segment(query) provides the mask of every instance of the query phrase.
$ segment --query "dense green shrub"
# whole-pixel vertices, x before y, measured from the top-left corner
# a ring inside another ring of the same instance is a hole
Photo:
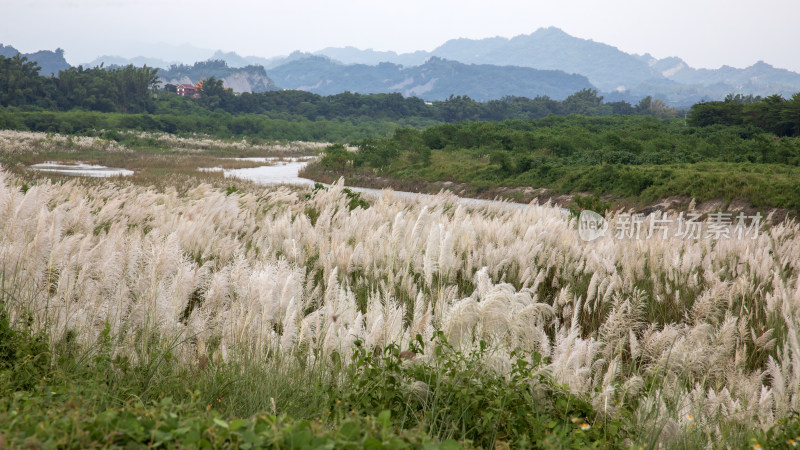
[[[370,177],[377,173],[398,183],[447,181],[463,183],[476,190],[498,187],[521,187],[547,188],[556,193],[588,192],[640,202],[648,202],[671,196],[693,197],[700,201],[713,199],[744,200],[757,207],[771,206],[792,209],[800,208],[800,188],[795,180],[800,174],[800,138],[779,137],[750,126],[729,126],[717,124],[699,128],[686,125],[682,119],[657,119],[645,116],[594,117],[578,116],[561,117],[552,116],[530,121],[466,122],[433,126],[421,131],[399,130],[384,139],[372,139],[361,144],[354,158],[355,175]]]

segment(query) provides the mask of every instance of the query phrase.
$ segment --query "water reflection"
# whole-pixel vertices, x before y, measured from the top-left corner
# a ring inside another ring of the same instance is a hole
[[[226,178],[230,177],[248,180],[261,184],[280,184],[313,185],[314,181],[307,179],[298,177],[298,172],[309,163],[306,161],[286,161],[284,162],[277,162],[273,165],[250,168],[234,169],[227,169],[223,171]]]
[[[134,172],[127,169],[105,167],[107,166],[84,164],[82,163],[70,164],[54,162],[47,162],[30,166],[35,170],[63,175],[76,176],[101,177],[124,176],[132,175]]]

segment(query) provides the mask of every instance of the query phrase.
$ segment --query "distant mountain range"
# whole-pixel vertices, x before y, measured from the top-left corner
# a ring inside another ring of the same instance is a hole
[[[500,98],[507,95],[533,97],[545,95],[555,99],[562,99],[582,89],[592,89],[592,85],[586,77],[555,70],[540,70],[522,67],[466,64],[436,57],[430,58],[422,65],[407,67],[391,63],[381,63],[375,66],[360,64],[345,65],[318,55],[290,61],[271,69],[268,73],[279,87],[310,91],[324,96],[347,91],[361,93],[380,93],[399,92],[406,96],[414,96],[429,100],[445,100],[451,95],[467,95],[476,100],[483,101]]]
[[[721,69],[694,69],[678,57],[656,59],[648,54],[642,55],[629,54],[609,45],[574,37],[555,27],[540,29],[531,34],[517,36],[509,39],[500,37],[475,40],[471,39],[456,39],[448,41],[432,51],[401,54],[358,49],[351,47],[322,49],[316,54],[330,57],[346,64],[374,64],[379,60],[407,65],[417,65],[433,56],[466,63],[529,67],[537,69],[556,70],[584,75],[592,84],[612,98],[631,100],[650,95],[663,99],[672,105],[685,106],[704,99],[720,99],[731,92],[766,96],[776,94],[788,96],[800,91],[800,74],[784,69],[779,69],[761,61],[742,70],[724,65]]]
[[[762,61],[743,69],[724,66],[718,69],[694,69],[677,57],[658,59],[648,55],[629,54],[609,45],[572,36],[557,28],[551,27],[511,38],[457,39],[448,41],[431,52],[421,51],[400,54],[389,51],[362,50],[352,47],[323,49],[313,54],[297,52],[287,56],[267,58],[200,49],[187,45],[150,48],[158,57],[125,58],[110,56],[101,57],[86,65],[146,65],[161,68],[165,82],[198,81],[200,77],[218,76],[236,91],[257,91],[281,88],[306,90],[325,95],[347,91],[364,93],[397,92],[436,101],[454,95],[466,95],[477,100],[488,100],[510,95],[533,97],[544,94],[558,100],[582,88],[597,88],[607,101],[624,100],[634,103],[647,96],[663,99],[670,106],[685,107],[702,100],[718,100],[731,93],[766,95],[779,94],[787,97],[800,90],[800,74],[788,70],[776,68]],[[227,65],[224,76],[212,71],[200,73],[175,64],[195,55],[210,55],[209,59],[224,61]],[[62,50],[38,52],[27,56],[43,65],[43,75],[65,69]],[[14,48],[0,46],[0,54],[8,56],[17,52]]]
[[[505,66],[520,66],[546,70],[557,70],[584,75],[600,90],[609,91],[629,87],[659,75],[644,61],[608,45],[573,37],[557,28],[542,28],[531,34],[518,36],[510,39],[498,37],[477,40],[469,39],[456,39],[448,41],[431,52],[417,52],[410,54],[395,55],[392,60],[392,52],[383,53],[389,62],[418,64],[431,56],[435,56],[465,63]],[[368,63],[376,58],[376,52],[369,50],[360,53],[353,48],[343,51],[328,48],[316,53],[338,59],[344,63]]]
[[[88,67],[94,67],[102,64],[106,66],[123,66],[131,64],[138,66],[146,65],[152,67],[166,69],[176,65],[190,65],[198,61],[211,61],[218,60],[225,61],[230,68],[241,68],[252,65],[261,66],[267,69],[271,68],[288,60],[290,57],[278,56],[280,57],[267,58],[252,56],[243,57],[233,52],[225,52],[218,50],[215,52],[208,51],[210,56],[198,60],[188,61],[184,58],[167,60],[158,58],[146,57],[141,56],[132,58],[126,58],[119,56],[105,55],[99,57],[92,61],[81,65]]]

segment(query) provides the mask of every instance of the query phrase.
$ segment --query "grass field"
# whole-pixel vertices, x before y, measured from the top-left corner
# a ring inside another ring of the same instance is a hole
[[[462,206],[449,193],[418,201],[402,200],[388,193],[356,203],[340,184],[324,189],[265,187],[190,170],[189,159],[159,174],[109,179],[49,178],[21,167],[51,157],[85,159],[113,165],[118,154],[133,162],[173,154],[196,158],[267,154],[275,147],[173,144],[135,147],[41,135],[4,135],[0,192],[0,446],[54,448],[175,446],[307,448],[508,447],[562,448],[615,447],[723,448],[788,447],[799,441],[800,373],[800,259],[800,230],[794,221],[764,227],[741,239],[686,239],[672,236],[666,239],[580,239],[574,218],[553,207]]]

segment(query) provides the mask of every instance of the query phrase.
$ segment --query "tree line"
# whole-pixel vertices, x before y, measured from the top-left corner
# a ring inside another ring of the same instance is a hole
[[[289,119],[300,117],[311,120],[349,118],[367,118],[393,120],[416,118],[450,123],[464,121],[493,121],[515,119],[527,120],[545,117],[552,114],[564,116],[574,114],[593,116],[622,115],[650,115],[660,117],[672,117],[677,113],[665,105],[662,101],[647,97],[634,106],[624,101],[614,102],[603,102],[603,98],[595,89],[584,89],[573,94],[561,101],[545,96],[529,97],[507,96],[501,99],[479,102],[467,96],[452,95],[444,101],[426,102],[418,97],[405,97],[399,93],[362,94],[347,92],[324,96],[304,91],[290,90],[235,94],[230,90],[222,87],[221,81],[212,77],[204,82],[202,98],[196,99],[195,104],[207,110],[227,112],[233,114],[264,114],[271,117]],[[176,108],[184,100],[172,97],[171,101]]]
[[[716,125],[752,127],[773,133],[778,136],[800,136],[800,93],[796,93],[788,100],[779,95],[773,95],[765,98],[739,95],[728,95],[724,101],[702,102],[692,106],[688,119],[690,124],[702,127]]]
[[[226,113],[234,115],[257,114],[283,120],[380,120],[428,123],[432,122],[489,121],[513,119],[532,119],[555,115],[580,114],[594,116],[639,114],[667,117],[676,113],[659,100],[648,97],[635,106],[623,101],[606,103],[595,89],[583,89],[561,101],[544,96],[530,98],[511,96],[486,102],[479,102],[467,96],[452,96],[444,101],[426,102],[416,97],[403,97],[400,93],[362,94],[348,92],[327,96],[296,90],[274,90],[265,92],[236,94],[223,86],[222,80],[212,76],[203,82],[200,99],[181,97],[161,87],[157,69],[146,67],[75,67],[59,72],[58,76],[40,76],[38,64],[18,55],[10,58],[0,56],[0,106],[61,111],[76,110],[125,113],[194,114]]]
[[[144,66],[73,68],[60,71],[58,76],[41,76],[39,65],[19,55],[12,57],[0,56],[0,107],[17,111],[90,111],[165,116],[162,126],[156,126],[142,118],[118,121],[134,123],[138,129],[178,132],[191,130],[192,123],[205,123],[210,116],[222,117],[223,126],[211,134],[262,135],[271,127],[268,119],[290,122],[317,121],[346,122],[357,127],[367,124],[382,123],[362,136],[370,136],[404,126],[423,127],[439,123],[541,119],[550,115],[565,116],[576,114],[591,116],[636,115],[663,118],[679,115],[657,98],[645,97],[635,105],[623,101],[607,102],[594,89],[583,89],[560,101],[544,96],[532,98],[510,96],[485,102],[479,102],[466,96],[452,96],[444,101],[428,102],[416,97],[403,97],[400,93],[360,94],[348,92],[327,96],[296,90],[287,90],[237,94],[225,87],[222,80],[212,76],[203,82],[200,98],[185,98],[161,88],[157,69]],[[778,136],[800,136],[800,92],[787,100],[777,94],[766,98],[730,94],[724,101],[703,102],[693,105],[687,116],[687,124],[699,127],[717,125],[742,127],[767,131]],[[174,119],[179,116],[192,116],[192,120]],[[336,136],[352,135],[352,129]],[[28,115],[27,120],[44,116]],[[35,124],[26,128],[42,128]]]
[[[98,67],[85,69],[81,66],[60,71],[57,77],[53,76],[47,77],[39,75],[39,65],[18,54],[10,58],[0,56],[0,106],[9,107],[35,108],[64,111],[74,109],[79,109],[106,112],[116,112],[133,113],[152,112],[155,108],[155,102],[152,93],[158,81],[155,68],[129,66],[121,68],[108,68]]]
[[[699,127],[688,126],[683,120],[633,116],[589,117],[575,115],[567,117],[551,116],[535,120],[479,121],[436,125],[420,130],[409,128],[398,129],[389,137],[378,139],[366,139],[352,143],[360,148],[349,156],[354,167],[366,167],[381,170],[399,161],[399,167],[428,166],[432,152],[458,153],[463,160],[466,155],[487,159],[504,176],[516,175],[534,168],[547,171],[548,165],[598,165],[609,164],[642,165],[689,164],[704,162],[716,162],[800,165],[800,143],[795,139],[781,139],[768,132],[742,125]]]

